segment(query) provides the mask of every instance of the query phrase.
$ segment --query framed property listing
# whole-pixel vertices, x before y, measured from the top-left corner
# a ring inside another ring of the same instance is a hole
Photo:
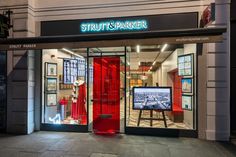
[[[192,111],[193,101],[193,97],[190,95],[182,95],[182,108],[183,110],[187,110]]]
[[[45,70],[46,76],[48,76],[51,77],[49,76],[57,77],[57,63],[50,63],[46,62],[45,65]]]
[[[46,105],[50,107],[51,106],[56,106],[57,104],[57,94],[55,93],[51,93],[53,94],[46,94]]]
[[[193,76],[193,63],[194,61],[193,54],[184,54],[186,55],[182,55],[178,56],[178,75],[181,76]]]
[[[183,78],[181,79],[182,89],[182,93],[189,93],[190,94],[191,93],[192,95],[193,91],[193,79],[191,78]]]
[[[46,87],[46,91],[49,92],[56,92],[57,90],[57,78],[46,78],[46,85],[45,83]]]

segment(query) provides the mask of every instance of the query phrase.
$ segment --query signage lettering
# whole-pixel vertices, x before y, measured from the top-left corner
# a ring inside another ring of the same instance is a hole
[[[178,38],[177,37],[176,42],[200,42],[198,41],[202,42],[205,42],[211,39],[208,37],[191,37],[193,38],[189,37],[191,38],[183,37],[185,38]]]
[[[148,22],[145,20],[136,20],[116,21],[112,20],[110,21],[105,21],[96,23],[96,22],[83,23],[80,25],[80,29],[82,33],[87,33],[104,32],[109,32],[126,31],[130,31],[147,30],[148,28]]]
[[[18,44],[14,45],[9,45],[9,49],[23,49],[36,48],[36,44]]]

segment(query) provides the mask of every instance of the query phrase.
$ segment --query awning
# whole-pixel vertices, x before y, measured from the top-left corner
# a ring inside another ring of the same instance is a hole
[[[78,48],[101,47],[124,46],[133,46],[138,44],[142,45],[165,44],[165,43],[172,44],[177,44],[200,43],[213,43],[220,42],[224,39],[222,34],[228,29],[224,28],[200,28],[196,29],[173,30],[165,31],[155,31],[120,33],[98,34],[89,34],[70,36],[60,36],[38,37],[16,38],[0,39],[0,50],[24,50],[43,49],[62,48],[66,47],[71,48]]]

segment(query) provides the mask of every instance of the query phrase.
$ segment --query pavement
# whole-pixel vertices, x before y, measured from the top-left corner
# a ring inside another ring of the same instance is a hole
[[[0,134],[0,157],[236,157],[236,146],[227,142],[218,142],[208,141],[192,138],[171,138],[161,137],[141,136],[137,136],[120,134],[112,136],[107,136],[95,135],[91,133],[74,133],[52,132],[39,131],[41,132],[36,132],[30,135],[12,135]]]

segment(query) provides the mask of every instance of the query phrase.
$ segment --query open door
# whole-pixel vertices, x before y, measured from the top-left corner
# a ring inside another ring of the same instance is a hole
[[[96,57],[93,61],[93,117],[93,131],[96,133],[114,133],[119,132],[120,126],[120,57]]]

